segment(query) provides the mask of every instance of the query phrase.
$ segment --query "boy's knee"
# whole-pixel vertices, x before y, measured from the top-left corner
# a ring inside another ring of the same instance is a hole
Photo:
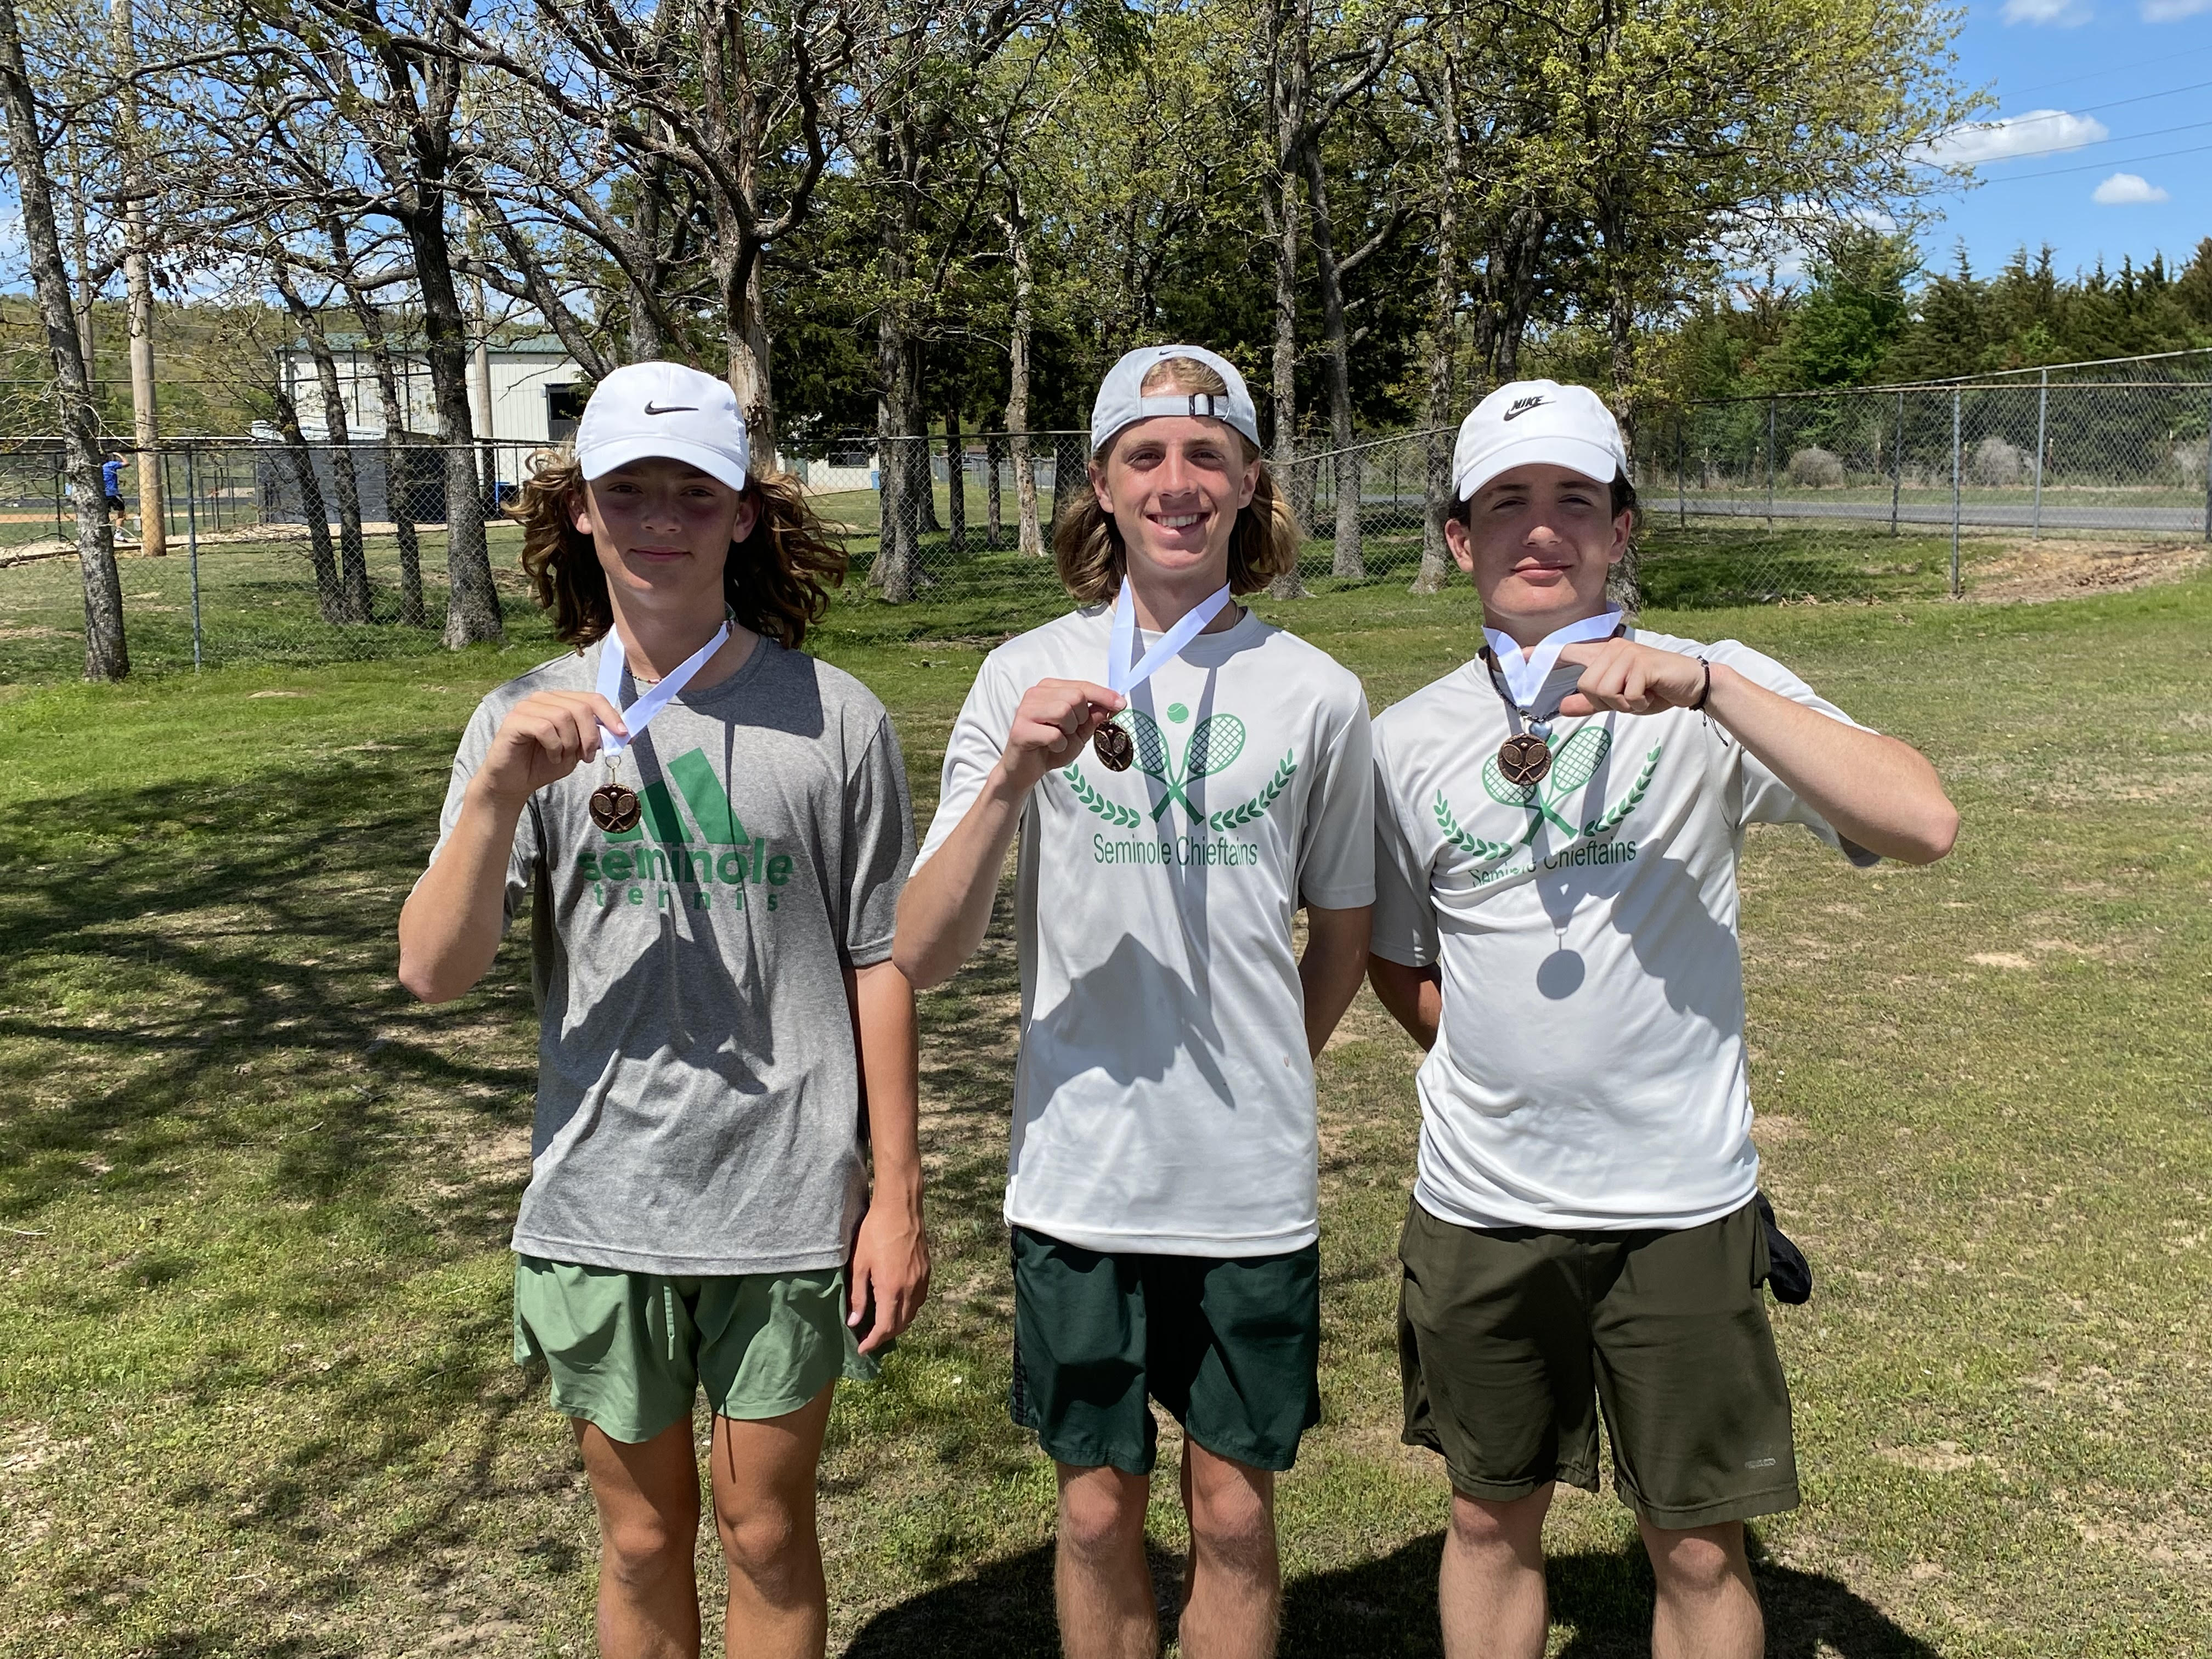
[[[664,1582],[673,1572],[689,1569],[693,1550],[694,1538],[658,1516],[646,1516],[602,1527],[602,1571],[629,1591],[648,1591]]]
[[[1741,1523],[1727,1523],[1721,1526],[1674,1530],[1646,1526],[1645,1540],[1662,1594],[1700,1600],[1722,1594],[1746,1575]]]
[[[718,1516],[719,1528],[726,1558],[732,1571],[743,1575],[769,1601],[784,1600],[810,1580],[814,1541],[811,1529],[801,1518],[780,1504],[757,1504],[742,1515]]]
[[[1193,1492],[1189,1521],[1194,1545],[1211,1555],[1227,1560],[1257,1565],[1273,1563],[1276,1542],[1271,1508],[1263,1492],[1244,1480],[1225,1480],[1197,1484]]]
[[[1063,1545],[1086,1556],[1109,1555],[1142,1531],[1147,1486],[1114,1478],[1117,1472],[1102,1468],[1064,1482],[1060,1497],[1059,1534]]]

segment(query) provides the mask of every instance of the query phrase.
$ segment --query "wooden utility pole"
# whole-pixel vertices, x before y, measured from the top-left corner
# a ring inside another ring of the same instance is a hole
[[[138,158],[138,95],[132,73],[136,67],[134,0],[111,0],[113,52],[119,79],[118,128],[128,155],[125,181],[125,254],[129,352],[142,550],[149,557],[166,555],[166,502],[161,469],[152,336],[153,301],[147,204],[143,191],[143,169]]]

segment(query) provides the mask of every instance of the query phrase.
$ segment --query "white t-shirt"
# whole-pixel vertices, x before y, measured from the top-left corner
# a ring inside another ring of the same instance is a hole
[[[1437,1218],[1470,1227],[1532,1226],[1562,1231],[1692,1227],[1730,1213],[1753,1198],[1758,1177],[1744,1056],[1737,862],[1747,823],[1798,823],[1838,847],[1837,833],[1717,723],[1689,709],[1554,721],[1553,771],[1529,790],[1507,784],[1493,758],[1510,729],[1504,702],[1479,659],[1393,707],[1375,721],[1377,843],[1374,953],[1407,966],[1443,965],[1438,1039],[1417,1074],[1423,1118],[1415,1196]],[[1778,663],[1732,640],[1711,646],[1632,629],[1635,641],[1705,659],[1848,725],[1848,719]],[[1580,672],[1569,664],[1547,687],[1547,701]]]
[[[1005,1214],[1009,1222],[1089,1249],[1215,1257],[1260,1257],[1298,1249],[1317,1238],[1317,1113],[1291,929],[1298,907],[1358,908],[1373,899],[1372,769],[1366,702],[1358,679],[1322,651],[1248,613],[1230,629],[1200,635],[1131,694],[1137,763],[1115,775],[1088,748],[1032,789],[1021,821],[1017,884],[1022,1017]],[[1069,615],[1005,643],[986,659],[949,739],[939,805],[915,867],[931,858],[971,808],[1000,757],[1020,697],[1047,677],[1105,681],[1112,611],[1098,607]]]

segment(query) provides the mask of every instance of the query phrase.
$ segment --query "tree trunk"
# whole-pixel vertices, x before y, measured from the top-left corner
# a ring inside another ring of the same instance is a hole
[[[994,434],[986,438],[987,488],[987,547],[993,551],[1000,550],[1003,539],[1002,487],[1000,470],[1006,459],[1006,444],[1003,435]]]
[[[917,531],[911,497],[913,473],[908,452],[913,447],[906,425],[910,404],[908,374],[911,362],[896,301],[886,303],[879,310],[878,332],[878,464],[880,494],[878,550],[870,579],[889,603],[907,603],[913,598]],[[903,265],[903,252],[886,247],[887,264]],[[895,221],[887,221],[887,242]]]
[[[729,262],[722,278],[726,337],[726,374],[746,422],[749,447],[767,468],[775,466],[775,428],[771,375],[770,346],[760,280],[760,251],[744,233],[732,215],[718,218],[718,238],[724,241]]]
[[[296,402],[284,379],[286,370],[280,365],[274,385],[276,422],[297,485],[322,618],[327,624],[342,625],[354,619],[348,615],[328,525],[327,510],[313,465],[312,452],[301,429]]]
[[[1626,245],[1625,214],[1601,212],[1596,222],[1606,254],[1607,328],[1613,392],[1610,401],[1620,429],[1632,479],[1637,443],[1636,398],[1637,378],[1635,325],[1636,298],[1631,251]],[[1632,621],[1640,608],[1640,552],[1632,536],[1624,557],[1613,567],[1607,580],[1607,595]]]
[[[423,310],[422,321],[444,460],[449,588],[443,641],[451,649],[503,638],[503,621],[489,561],[483,501],[474,463],[474,440],[468,392],[468,337],[451,266],[441,188],[433,182],[417,184],[415,203],[397,213],[409,235]]]
[[[1029,410],[1033,281],[1025,225],[1018,191],[1012,198],[1009,213],[1000,219],[1015,270],[1014,301],[1010,336],[1010,380],[1006,416],[1017,491],[1019,553],[1024,556],[1044,556],[1047,551],[1041,530],[1035,461],[1030,441]]]
[[[1458,259],[1458,191],[1463,171],[1457,108],[1458,76],[1455,55],[1448,45],[1438,75],[1423,78],[1422,88],[1440,134],[1435,179],[1436,259],[1429,332],[1425,421],[1425,507],[1421,565],[1411,592],[1431,595],[1447,586],[1453,566],[1443,530],[1454,507],[1452,467],[1455,352],[1461,290]]]
[[[373,619],[357,479],[351,447],[349,428],[335,361],[319,317],[297,292],[289,272],[278,268],[274,283],[300,328],[313,362],[325,415],[325,435],[339,516],[340,616],[332,620],[365,624]]]
[[[1325,171],[1317,134],[1303,146],[1323,318],[1325,362],[1329,397],[1331,441],[1334,454],[1335,516],[1333,574],[1356,580],[1365,576],[1361,542],[1361,456],[1355,449],[1348,370],[1348,335]]]
[[[470,367],[474,400],[471,411],[481,410],[481,422],[473,434],[481,443],[479,459],[482,474],[482,496],[487,512],[495,513],[498,507],[498,471],[493,386],[489,356],[489,321],[484,286],[480,277],[472,283],[473,307]]]
[[[929,450],[927,419],[925,411],[924,346],[920,337],[909,335],[907,344],[910,360],[907,383],[910,402],[905,428],[915,440],[908,447],[909,463],[915,472],[908,499],[920,509],[915,514],[918,532],[943,533],[946,526],[938,515],[933,464]],[[917,565],[917,581],[921,580],[926,568]]]
[[[959,411],[954,410],[947,412],[945,421],[948,486],[949,551],[957,556],[968,551],[965,495],[965,443]]]
[[[15,0],[0,0],[0,101],[5,107],[9,155],[16,183],[22,230],[40,316],[54,369],[75,510],[86,617],[85,677],[96,681],[119,681],[130,672],[120,585],[102,481],[97,420],[85,356],[76,326],[40,136],[36,100],[26,67]]]
[[[1304,125],[1310,80],[1308,12],[1299,9],[1301,0],[1270,0],[1266,14],[1270,57],[1269,94],[1277,155],[1272,211],[1275,254],[1274,333],[1271,368],[1273,463],[1278,483],[1291,508],[1301,547],[1310,523],[1310,498],[1297,500],[1297,291],[1299,257],[1299,207],[1296,173],[1298,136]],[[1283,600],[1309,596],[1296,563],[1270,584],[1270,596]],[[1285,27],[1286,12],[1291,13],[1291,28]]]
[[[350,305],[368,345],[377,380],[384,428],[380,454],[385,471],[386,507],[394,526],[400,566],[399,622],[406,627],[428,626],[423,599],[419,545],[411,498],[415,471],[406,453],[405,409],[399,391],[398,374],[377,306],[365,295],[349,289]],[[348,261],[343,240],[334,239],[334,248],[343,264]]]

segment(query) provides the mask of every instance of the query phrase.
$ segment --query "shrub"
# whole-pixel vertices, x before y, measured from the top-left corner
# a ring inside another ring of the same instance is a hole
[[[1794,487],[1812,489],[1840,488],[1845,482],[1844,468],[1839,458],[1824,448],[1814,446],[1797,450],[1790,459],[1787,469],[1788,482]]]
[[[1978,485],[1997,487],[2017,485],[2027,476],[2028,463],[2022,451],[2006,439],[1992,434],[1978,441],[1971,450],[1968,465],[1968,480]]]

